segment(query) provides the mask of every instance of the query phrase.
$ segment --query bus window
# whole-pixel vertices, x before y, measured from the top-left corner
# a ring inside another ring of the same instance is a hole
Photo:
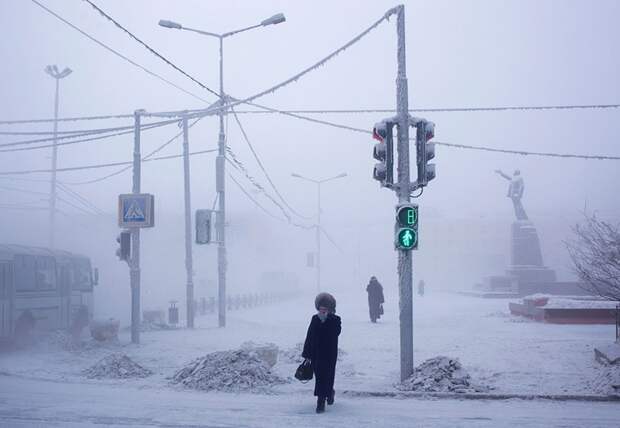
[[[56,279],[55,264],[53,259],[49,257],[37,257],[35,262],[36,270],[36,285],[37,289],[42,290],[50,290],[56,288]]]
[[[35,260],[34,256],[28,255],[15,255],[15,287],[17,291],[23,291],[34,290],[36,289],[35,268]]]
[[[91,270],[90,263],[86,260],[74,260],[73,266],[74,270],[74,280],[72,284],[72,289],[77,290],[88,291],[92,290]]]

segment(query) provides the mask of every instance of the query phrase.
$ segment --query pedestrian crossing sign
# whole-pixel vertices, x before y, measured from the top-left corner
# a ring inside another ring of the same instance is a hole
[[[118,202],[118,219],[119,227],[123,228],[132,227],[154,227],[154,196],[151,194],[120,194]]]

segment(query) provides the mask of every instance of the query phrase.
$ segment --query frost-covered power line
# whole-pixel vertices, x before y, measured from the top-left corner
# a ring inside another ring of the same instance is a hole
[[[253,155],[257,163],[276,194],[284,204],[291,212],[299,217],[306,219],[310,218],[300,214],[293,208],[291,206],[282,195],[268,173],[261,160],[249,139],[249,138],[233,107],[231,110],[234,116],[234,118],[242,134],[244,139]]]
[[[64,184],[75,185],[80,185],[91,184],[103,181],[131,169],[132,165],[128,163],[128,165],[112,173],[107,174],[104,176],[84,181],[76,182],[67,182]],[[151,157],[159,152],[183,135],[183,131],[181,131],[153,150],[143,157],[142,160],[145,161],[151,158]],[[188,128],[192,128],[192,127],[203,118],[198,118],[189,124]]]
[[[81,166],[60,168],[56,169],[57,172],[66,172],[83,170],[104,168],[127,165],[132,165],[133,161],[125,161],[121,162],[114,162]],[[49,173],[53,171],[50,169],[32,169],[30,170],[6,171],[0,171],[0,175],[19,175],[39,173]],[[177,155],[170,155],[141,160],[144,162],[164,160],[182,157],[184,155],[181,154]],[[211,153],[217,151],[216,149],[211,149],[209,150],[205,150],[188,153],[190,156]],[[64,184],[73,184],[68,182],[64,182]]]
[[[121,126],[123,127],[105,128],[89,130],[79,134],[64,135],[57,137],[40,138],[36,139],[17,141],[0,144],[0,147],[9,147],[42,143],[57,140],[66,140],[94,135],[109,134],[100,138],[105,138],[108,136],[121,135],[128,132],[134,132],[135,126]],[[147,130],[164,126],[179,122],[175,119],[146,123],[140,126],[140,130]],[[53,144],[50,146],[41,146],[31,147],[27,149],[38,149],[48,147],[55,145],[74,144],[90,140],[86,139],[69,142]]]
[[[448,107],[428,108],[410,109],[409,112],[446,112],[450,113],[457,112],[477,112],[510,111],[533,111],[556,110],[593,110],[616,109],[620,109],[620,104],[574,104],[572,105],[521,106],[492,106],[470,107]],[[236,114],[351,114],[395,113],[396,109],[273,109],[262,106],[260,110],[236,110]],[[58,118],[59,122],[99,120],[112,119],[125,119],[129,118],[133,119],[134,114],[120,114],[116,115],[91,116]],[[0,121],[0,125],[47,123],[55,122],[53,118],[47,118],[43,119],[34,119],[8,120]],[[9,135],[9,132],[0,132],[0,135],[4,134]],[[259,106],[254,103],[246,103],[249,105]],[[196,110],[188,110],[193,113]],[[51,134],[51,130],[47,133]]]
[[[201,97],[188,91],[176,84],[156,73],[139,64],[90,35],[78,27],[51,10],[36,0],[30,0],[35,4],[64,23],[107,50],[145,72],[150,75],[183,92],[186,94],[203,102],[208,103],[208,101]]]
[[[163,61],[171,67],[185,76],[201,87],[217,97],[219,99],[219,94],[195,78],[190,75],[182,69],[166,58],[146,43],[136,36],[117,21],[92,2],[89,0],[82,0],[87,2],[92,7],[100,14],[115,25],[118,28],[124,32],[154,55]]]

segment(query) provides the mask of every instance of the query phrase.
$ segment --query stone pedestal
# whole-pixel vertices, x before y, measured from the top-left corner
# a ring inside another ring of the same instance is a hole
[[[556,281],[556,276],[555,271],[544,266],[539,237],[535,227],[531,221],[525,220],[519,220],[512,223],[511,228],[511,241],[510,245],[511,253],[511,266],[507,269],[507,274],[516,278],[518,284],[535,283],[551,283]]]
[[[511,255],[511,266],[536,266],[540,267],[544,265],[539,240],[536,229],[532,222],[527,220],[519,220],[512,223],[511,228],[511,241],[510,245]]]
[[[507,269],[505,275],[488,276],[484,278],[483,283],[478,285],[479,290],[491,292],[513,292],[522,295],[543,292],[556,282],[556,272],[544,265],[540,243],[536,228],[530,220],[518,220],[513,222],[511,226],[510,249],[510,265]]]

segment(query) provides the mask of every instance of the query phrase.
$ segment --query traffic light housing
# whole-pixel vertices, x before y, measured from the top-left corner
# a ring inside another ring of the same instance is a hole
[[[435,164],[429,164],[428,162],[435,157],[435,143],[429,142],[434,136],[434,123],[422,120],[417,123],[416,127],[417,171],[418,175],[417,180],[418,187],[424,187],[436,176],[435,169]]]
[[[205,209],[196,210],[195,217],[195,240],[196,244],[209,244],[211,241],[211,225],[212,211]]]
[[[131,249],[131,232],[127,230],[122,230],[116,239],[119,246],[116,251],[116,255],[118,256],[119,260],[126,261],[130,261]]]
[[[405,204],[400,204],[396,206],[396,216],[395,239],[395,248],[399,250],[414,250],[418,248],[418,206],[415,204],[407,203]]]
[[[375,164],[373,172],[373,178],[381,182],[381,185],[385,187],[393,184],[393,132],[394,122],[386,121],[384,120],[374,125],[373,132],[373,138],[379,141],[373,148],[373,158],[380,162]]]

